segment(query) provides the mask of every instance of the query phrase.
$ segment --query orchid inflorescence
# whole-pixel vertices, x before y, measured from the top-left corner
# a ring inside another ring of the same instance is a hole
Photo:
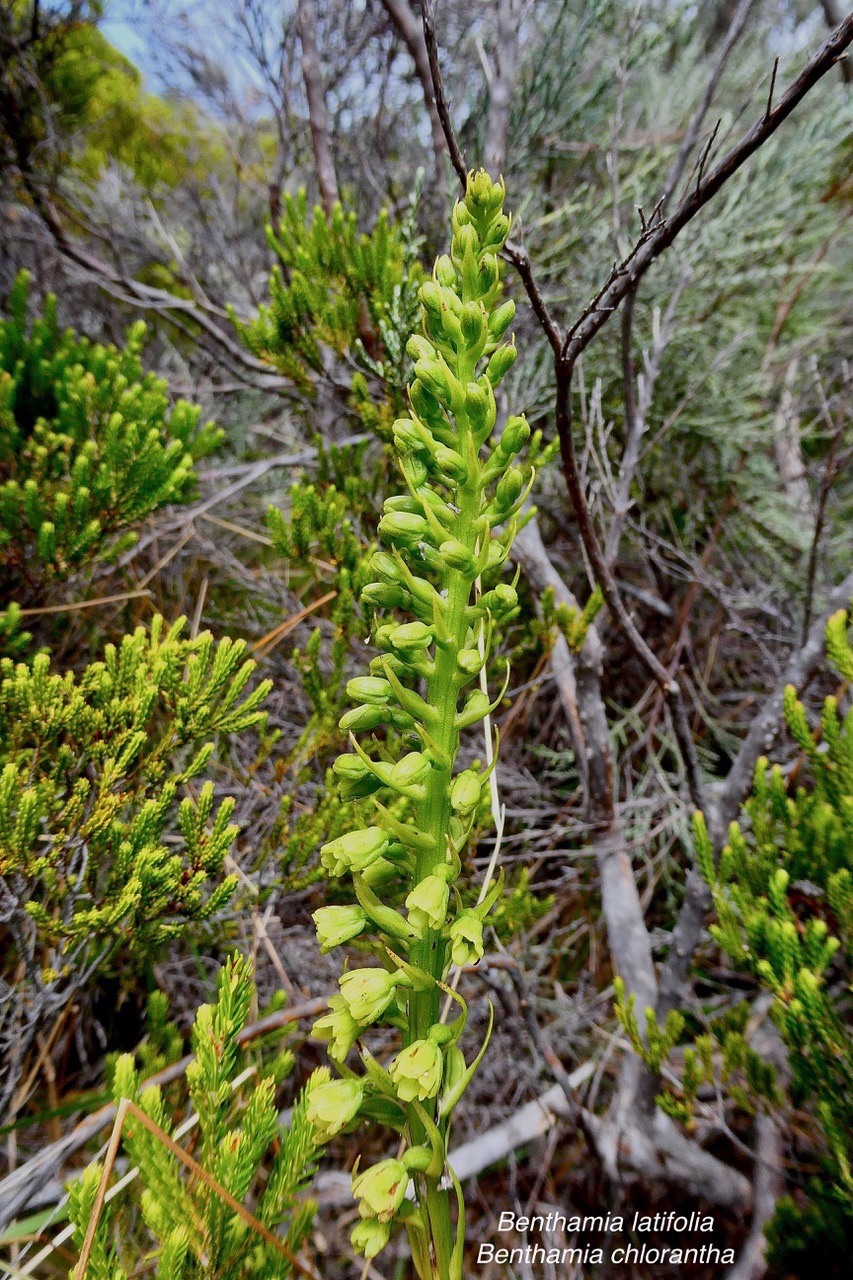
[[[409,392],[411,415],[394,423],[393,435],[406,492],[387,500],[378,530],[386,548],[372,556],[373,579],[361,597],[376,613],[370,674],[351,680],[347,690],[355,705],[340,720],[353,748],[333,765],[342,799],[374,798],[375,824],[343,835],[322,847],[321,860],[331,878],[351,878],[355,902],[321,908],[314,916],[323,951],[358,938],[358,947],[378,957],[381,966],[346,970],[328,1012],[314,1027],[342,1075],[312,1089],[307,1111],[324,1141],[361,1119],[380,1120],[401,1134],[400,1154],[353,1173],[360,1218],[352,1237],[354,1246],[371,1259],[385,1246],[398,1219],[408,1230],[415,1265],[421,1277],[461,1277],[464,1231],[461,1192],[446,1159],[450,1118],[487,1046],[469,1063],[458,1045],[466,1024],[466,1003],[447,982],[450,969],[482,958],[484,924],[502,889],[500,877],[467,908],[458,890],[462,855],[490,782],[495,757],[487,767],[456,769],[461,733],[494,711],[483,677],[497,630],[518,610],[515,588],[500,580],[533,477],[514,463],[531,434],[524,417],[512,416],[498,432],[495,389],[516,359],[515,342],[503,340],[514,315],[514,302],[502,299],[500,254],[511,225],[503,210],[505,187],[482,172],[469,176],[465,198],[453,209],[451,249],[421,288],[422,331],[408,342],[415,373]],[[381,1020],[400,1029],[403,1046],[386,1068],[361,1043],[364,1031]],[[447,1184],[454,1184],[461,1211],[454,1241]],[[440,1014],[440,1004],[452,996],[461,1013],[447,1024]],[[365,1073],[356,1075],[345,1062],[357,1041]],[[405,913],[388,903],[405,899]]]

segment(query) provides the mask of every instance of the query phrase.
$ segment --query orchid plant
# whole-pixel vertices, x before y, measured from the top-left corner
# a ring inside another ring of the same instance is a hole
[[[509,232],[504,185],[482,172],[469,176],[466,194],[453,210],[451,248],[421,288],[422,328],[408,343],[415,371],[409,391],[410,415],[394,423],[393,435],[405,491],[387,500],[378,529],[385,547],[372,558],[373,579],[361,597],[375,612],[373,642],[378,651],[367,673],[347,685],[354,706],[340,720],[353,748],[333,765],[342,799],[374,798],[374,825],[346,833],[322,847],[321,860],[330,877],[352,884],[353,902],[319,909],[314,918],[323,951],[354,941],[380,965],[347,969],[313,1035],[326,1042],[340,1076],[311,1090],[307,1110],[321,1141],[368,1120],[388,1125],[401,1136],[398,1154],[354,1171],[352,1186],[361,1214],[351,1241],[370,1260],[387,1244],[396,1222],[406,1227],[415,1265],[422,1280],[461,1278],[464,1237],[463,1193],[446,1157],[452,1115],[485,1052],[490,1031],[470,1062],[460,1044],[466,1024],[467,1006],[450,981],[450,968],[477,962],[484,954],[484,925],[503,888],[501,876],[482,888],[476,906],[464,906],[460,888],[462,856],[482,802],[492,787],[495,761],[488,718],[504,695],[491,701],[484,676],[498,630],[517,610],[516,590],[502,576],[533,474],[515,463],[531,432],[523,417],[512,416],[498,429],[495,390],[516,359],[515,344],[506,338],[515,305],[502,297],[500,253]],[[461,733],[486,719],[486,767],[457,768]],[[398,1028],[402,1044],[391,1062],[382,1064],[364,1042],[365,1032],[380,1021]],[[356,1044],[362,1070],[353,1070],[348,1059]],[[455,1232],[451,1212],[451,1187],[459,1204]],[[445,1020],[453,1001],[459,1016]]]

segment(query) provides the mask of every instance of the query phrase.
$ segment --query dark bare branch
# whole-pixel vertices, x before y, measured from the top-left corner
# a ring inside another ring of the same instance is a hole
[[[665,208],[676,189],[684,173],[688,160],[714,98],[730,55],[745,27],[755,0],[742,0],[735,12],[701,99],[685,133],[660,197],[658,208]]]
[[[605,324],[609,317],[652,264],[674,241],[684,228],[778,129],[813,88],[836,64],[853,40],[853,13],[851,13],[810,60],[773,109],[756,121],[746,134],[677,206],[670,218],[649,220],[650,232],[641,237],[628,257],[614,267],[600,292],[567,333],[562,350],[563,359],[571,367]]]
[[[467,180],[467,167],[453,127],[452,120],[444,89],[439,60],[434,21],[434,8],[431,0],[423,0],[423,33],[428,56],[428,60],[436,107],[452,164],[464,190]]]
[[[602,550],[589,508],[574,446],[571,405],[571,367],[566,361],[555,361],[557,389],[556,404],[556,419],[563,470],[582,541],[595,578],[614,617],[638,657],[666,696],[672,710],[673,726],[684,763],[692,801],[697,808],[705,809],[704,794],[692,736],[678,683],[649,647],[628,612]]]
[[[844,9],[840,0],[820,0],[827,24],[830,30],[834,30],[844,21]],[[846,84],[853,84],[853,64],[848,57],[843,57],[839,62],[842,78]]]

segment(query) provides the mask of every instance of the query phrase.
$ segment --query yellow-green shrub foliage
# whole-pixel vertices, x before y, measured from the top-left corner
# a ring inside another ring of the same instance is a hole
[[[358,232],[356,216],[337,203],[329,219],[318,206],[310,217],[304,190],[297,197],[285,196],[283,217],[277,230],[267,227],[267,239],[277,261],[270,278],[270,301],[249,324],[231,316],[247,348],[300,386],[312,386],[312,376],[324,370],[324,348],[339,355],[358,352],[390,389],[399,385],[398,370],[388,367],[389,358],[394,365],[405,362],[404,337],[401,343],[399,331],[411,318],[400,314],[402,310],[413,310],[422,272],[416,260],[417,242],[409,219],[399,227],[391,225],[384,210],[370,234]],[[357,390],[364,382],[356,378],[352,387],[360,408],[365,397]]]
[[[216,644],[208,632],[193,640],[181,638],[182,620],[167,630],[157,617],[148,633],[140,628],[77,675],[52,673],[48,656],[42,653],[29,665],[0,660],[0,1071],[0,1116],[34,1038],[47,1019],[55,1019],[73,996],[122,949],[125,957],[141,957],[222,907],[234,889],[234,878],[223,878],[223,861],[238,831],[230,821],[234,801],[226,799],[215,807],[212,782],[181,798],[178,790],[204,771],[218,735],[244,731],[264,719],[260,706],[270,682],[245,692],[254,664],[244,659],[244,642],[225,639]]]
[[[210,424],[200,425],[200,408],[180,400],[171,409],[165,381],[142,371],[140,352],[146,332],[142,322],[131,326],[124,349],[95,344],[57,325],[55,297],[48,298],[43,315],[27,324],[28,275],[21,272],[10,297],[8,318],[0,320],[0,590],[25,596],[53,577],[71,572],[97,556],[114,555],[135,540],[131,527],[163,504],[184,501],[194,492],[194,462],[215,448],[221,437]]]
[[[186,1172],[157,1136],[130,1117],[126,1125],[124,1147],[132,1165],[139,1168],[140,1177],[101,1214],[85,1273],[87,1280],[120,1280],[144,1267],[157,1280],[282,1280],[296,1272],[292,1263],[310,1230],[315,1206],[302,1194],[311,1176],[317,1152],[316,1129],[305,1117],[309,1092],[330,1078],[325,1067],[315,1072],[294,1105],[289,1126],[283,1128],[276,1104],[276,1086],[293,1066],[293,1055],[286,1050],[264,1068],[245,1071],[250,1052],[240,1046],[239,1037],[247,1021],[254,996],[251,964],[235,956],[219,971],[217,1003],[199,1008],[192,1034],[195,1059],[186,1072],[190,1107],[198,1122],[191,1124],[193,1157],[216,1186]],[[172,1116],[159,1087],[146,1088],[140,1095],[138,1075],[129,1054],[117,1061],[114,1084],[115,1097],[138,1101],[141,1110],[165,1132],[173,1134]],[[82,1249],[102,1170],[95,1163],[70,1190],[69,1217],[76,1228],[75,1243]],[[242,1204],[248,1196],[254,1221],[281,1241],[278,1247],[222,1200],[219,1187]]]
[[[711,931],[738,968],[747,969],[773,997],[773,1018],[788,1050],[794,1102],[814,1109],[825,1136],[838,1196],[848,1214],[853,1186],[853,1036],[849,1004],[853,950],[853,710],[841,715],[837,697],[826,698],[818,732],[814,730],[792,686],[785,693],[785,719],[790,733],[807,760],[812,782],[792,795],[782,770],[761,759],[756,770],[753,794],[745,806],[746,823],[731,825],[729,842],[715,869],[711,847],[700,823],[696,851],[714,896],[717,920]],[[846,681],[853,679],[853,653],[847,633],[848,616],[841,610],[827,624],[827,650],[832,664]]]

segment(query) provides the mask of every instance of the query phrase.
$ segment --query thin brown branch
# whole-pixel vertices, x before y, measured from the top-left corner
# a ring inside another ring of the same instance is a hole
[[[820,0],[827,24],[830,30],[836,29],[844,19],[844,10],[841,0]],[[840,59],[839,64],[843,81],[848,85],[853,84],[853,64],[847,57]]]
[[[81,1255],[74,1273],[76,1280],[84,1280],[95,1235],[105,1201],[109,1176],[113,1167],[126,1118],[130,1115],[145,1128],[173,1155],[258,1234],[297,1271],[313,1280],[317,1280],[313,1271],[298,1260],[289,1248],[252,1214],[206,1170],[131,1100],[122,1098],[118,1104],[117,1113]]]
[[[504,255],[514,266],[521,280],[535,316],[544,332],[556,357],[560,356],[562,345],[562,338],[556,323],[551,316],[534,276],[528,254],[524,248],[508,241],[503,250]]]
[[[567,333],[562,350],[563,359],[571,367],[604,325],[609,317],[661,253],[671,245],[683,229],[713,198],[739,169],[754,155],[785,121],[818,82],[834,67],[853,40],[853,13],[851,13],[810,60],[773,109],[759,118],[745,135],[678,205],[669,218],[647,220],[651,231],[641,238],[627,257],[613,268],[606,283]]]
[[[556,418],[563,469],[582,541],[594,575],[615,620],[622,630],[635,653],[663,691],[671,707],[674,729],[686,771],[688,785],[693,803],[699,809],[705,809],[704,794],[692,736],[678,683],[649,647],[628,613],[600,544],[587,501],[574,447],[571,406],[571,368],[567,361],[556,361],[555,368],[557,385]]]
[[[152,594],[150,590],[143,588],[122,593],[80,601],[26,609],[20,611],[20,617],[30,617],[58,613],[65,613],[122,602],[141,597],[147,597]]]
[[[659,202],[661,207],[665,207],[679,183],[686,167],[689,157],[714,98],[725,68],[731,53],[744,29],[755,0],[742,0],[733,16],[727,33],[722,43],[718,57],[709,77],[702,97],[687,128],[667,179]]]
[[[423,0],[423,33],[428,56],[429,67],[437,111],[452,164],[464,191],[467,181],[467,169],[463,155],[455,134],[441,74],[434,21],[434,8],[431,0]]]
[[[98,1135],[117,1115],[117,1103],[110,1103],[84,1119],[66,1136],[44,1148],[29,1160],[0,1181],[0,1231],[6,1226],[50,1180],[65,1161]],[[299,1020],[315,1017],[327,1008],[326,998],[318,998],[277,1012],[246,1026],[238,1036],[238,1043],[245,1044]],[[142,1082],[142,1088],[165,1085],[181,1078],[194,1060],[195,1055],[188,1055]]]
[[[74,1272],[75,1280],[84,1280],[97,1229],[104,1206],[108,1183],[118,1152],[125,1118],[130,1104],[130,1100],[122,1098],[118,1104],[115,1120],[111,1134],[92,1210],[85,1235],[80,1257]]]

